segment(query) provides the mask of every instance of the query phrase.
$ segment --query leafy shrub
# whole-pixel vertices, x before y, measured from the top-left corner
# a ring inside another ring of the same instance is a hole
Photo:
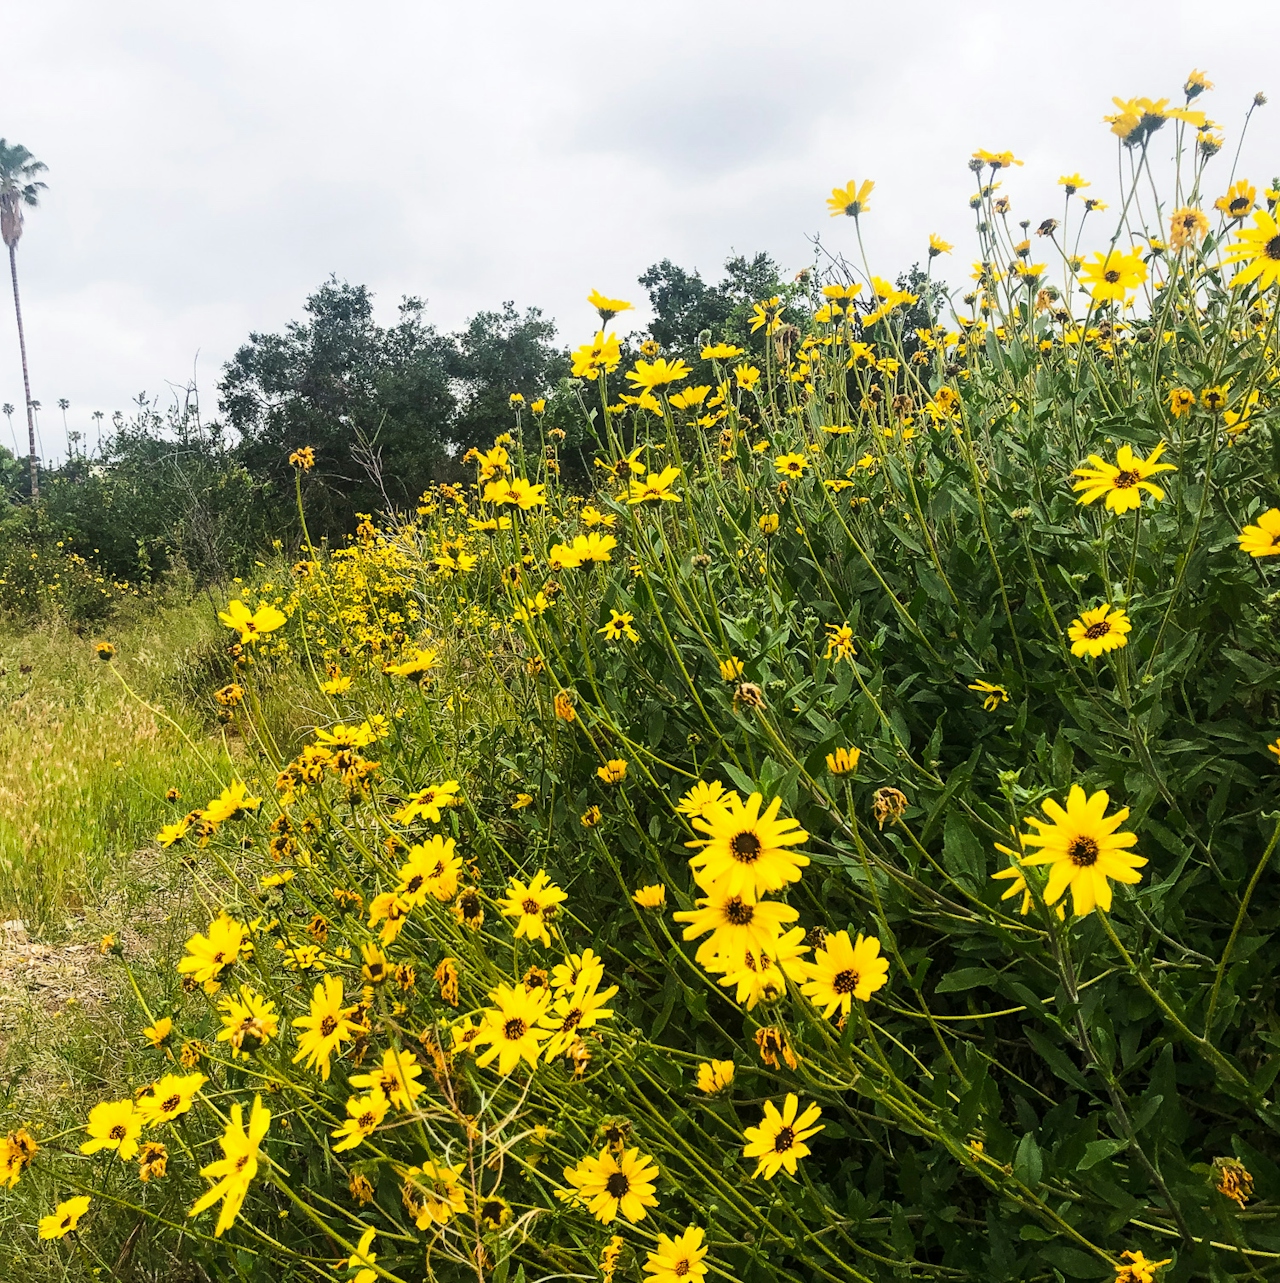
[[[171,1241],[182,1212],[200,1262],[243,1278],[595,1277],[777,1279],[1227,1277],[1274,1264],[1276,1017],[1268,949],[1280,903],[1268,871],[1277,840],[1275,603],[1266,557],[1280,550],[1273,379],[1280,230],[1251,187],[1233,187],[1207,217],[1215,138],[1196,111],[1137,100],[1112,122],[1140,175],[1156,129],[1182,130],[1171,235],[1137,221],[1145,187],[1120,194],[1119,248],[1081,261],[1069,248],[1100,214],[1072,196],[1072,225],[1040,228],[1049,269],[1010,228],[993,180],[1014,158],[977,154],[981,278],[965,315],[902,332],[912,291],[843,270],[807,282],[804,330],[786,323],[779,298],[759,299],[750,323],[769,340],[758,365],[721,342],[689,366],[648,352],[616,387],[621,354],[606,329],[576,354],[574,399],[599,436],[599,488],[587,502],[558,486],[559,428],[531,453],[512,435],[473,455],[475,486],[440,486],[412,522],[362,523],[349,549],[308,552],[291,576],[228,604],[241,672],[216,698],[260,755],[261,771],[166,826],[160,840],[184,852],[211,923],[148,1000],[157,1085],[105,1099],[87,1122],[92,1170],[46,1146],[21,1184],[52,1205],[76,1188],[95,1199],[77,1241],[107,1262],[143,1217]],[[314,733],[286,751],[260,729],[259,707],[301,667],[315,685]],[[868,217],[868,187],[833,192],[834,212]],[[144,1142],[147,1149],[137,1185],[119,1167]]]

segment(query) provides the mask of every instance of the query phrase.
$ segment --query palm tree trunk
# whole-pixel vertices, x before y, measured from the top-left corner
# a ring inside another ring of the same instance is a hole
[[[24,384],[25,402],[29,436],[29,460],[31,497],[34,502],[39,498],[38,466],[36,450],[36,438],[23,323],[16,265],[16,242],[9,245],[9,257]]]

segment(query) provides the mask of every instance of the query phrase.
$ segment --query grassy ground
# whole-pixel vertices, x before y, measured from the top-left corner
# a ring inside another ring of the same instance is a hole
[[[120,650],[112,666],[96,660],[92,639],[54,623],[0,626],[0,915],[43,929],[56,927],[61,916],[96,902],[113,867],[147,844],[167,811],[166,789],[200,793],[199,765],[182,736],[209,737],[194,707],[198,692],[207,689],[223,643],[222,631],[207,600],[142,604],[106,632]],[[171,724],[127,692],[124,682],[177,723]]]

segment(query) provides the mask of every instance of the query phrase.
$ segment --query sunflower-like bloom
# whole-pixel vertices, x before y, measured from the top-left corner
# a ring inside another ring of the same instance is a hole
[[[725,890],[717,885],[707,896],[696,901],[697,908],[673,914],[675,921],[688,923],[683,933],[684,940],[691,940],[710,932],[710,937],[700,945],[695,956],[698,964],[717,971],[732,971],[744,966],[747,953],[774,955],[783,923],[793,922],[799,917],[795,907],[772,901],[755,902],[752,898]]]
[[[666,886],[660,883],[640,887],[633,894],[631,898],[639,907],[649,909],[658,909],[664,907],[666,902]]]
[[[744,1128],[744,1137],[748,1142],[743,1151],[745,1157],[756,1157],[758,1161],[753,1177],[762,1175],[771,1180],[781,1168],[791,1175],[796,1173],[798,1159],[811,1153],[804,1141],[823,1129],[823,1125],[813,1126],[822,1113],[818,1104],[811,1104],[797,1117],[799,1101],[795,1093],[787,1093],[781,1113],[771,1101],[765,1101],[763,1118],[758,1126]]]
[[[635,388],[650,391],[687,378],[691,371],[690,367],[680,358],[670,362],[663,357],[650,362],[638,359],[635,369],[627,373],[626,378]]]
[[[859,185],[857,180],[851,180],[842,188],[834,188],[826,202],[832,217],[842,216],[857,217],[869,209],[869,197],[876,183],[868,179]]]
[[[670,488],[680,475],[680,468],[673,465],[664,468],[662,472],[657,474],[650,473],[644,481],[632,479],[629,484],[628,504],[632,506],[649,502],[669,501],[680,502],[682,498]]]
[[[274,1003],[247,985],[241,985],[237,996],[227,996],[217,1004],[222,1015],[222,1028],[217,1035],[217,1040],[229,1042],[234,1058],[246,1055],[278,1035],[279,1019]]]
[[[733,988],[735,1001],[751,1012],[760,1002],[773,1003],[786,994],[788,977],[798,982],[808,976],[810,968],[800,955],[809,951],[804,929],[798,926],[777,936],[768,952],[744,950],[741,966],[732,966],[720,976],[718,984],[726,988]],[[709,969],[713,970],[721,964],[714,959]]]
[[[543,1043],[550,1034],[539,1026],[549,1004],[550,994],[546,988],[525,989],[523,985],[499,985],[489,996],[496,1005],[485,1012],[483,1022],[474,1040],[475,1047],[488,1043],[488,1050],[477,1057],[477,1064],[482,1068],[497,1058],[499,1072],[504,1076],[510,1074],[522,1058],[532,1066],[537,1063]]]
[[[61,1238],[77,1229],[78,1223],[90,1206],[91,1198],[86,1195],[79,1195],[58,1204],[54,1212],[40,1219],[38,1227],[39,1239],[48,1240]]]
[[[1087,798],[1080,785],[1072,785],[1065,809],[1052,798],[1042,803],[1048,822],[1030,817],[1025,821],[1040,831],[1020,836],[1022,844],[1041,848],[1038,854],[1023,858],[1023,865],[1051,865],[1044,898],[1047,904],[1054,904],[1070,887],[1075,917],[1085,916],[1097,907],[1108,913],[1112,903],[1111,879],[1132,885],[1142,879],[1137,870],[1149,861],[1128,851],[1138,841],[1135,834],[1116,831],[1131,813],[1125,807],[1108,817],[1109,793],[1100,790]]]
[[[802,992],[829,1018],[839,1009],[844,1016],[849,1015],[854,997],[863,1002],[869,1001],[873,993],[887,984],[888,961],[880,955],[880,942],[875,936],[865,937],[859,933],[855,942],[851,942],[847,931],[842,930],[828,936],[823,946],[816,950],[813,961],[807,968],[811,979],[802,986]]]
[[[286,616],[277,608],[268,604],[260,605],[256,611],[251,611],[242,601],[234,600],[228,604],[227,612],[219,612],[219,620],[226,626],[239,632],[241,644],[256,643],[264,635],[280,628],[287,622]]]
[[[833,752],[826,755],[826,763],[828,771],[833,775],[840,776],[851,774],[857,771],[861,755],[861,749],[854,747],[838,747]]]
[[[81,1153],[92,1154],[104,1149],[115,1149],[122,1160],[128,1160],[136,1154],[139,1146],[138,1141],[144,1120],[131,1099],[100,1103],[91,1110],[85,1130],[90,1139],[82,1144]]]
[[[550,882],[545,871],[539,870],[527,885],[519,879],[512,878],[509,884],[507,897],[498,901],[503,916],[518,918],[514,934],[516,938],[536,939],[549,946],[551,941],[548,925],[558,906],[567,899],[566,893]]]
[[[190,1210],[189,1216],[195,1216],[222,1199],[222,1206],[215,1228],[216,1238],[234,1223],[259,1165],[259,1147],[269,1128],[271,1113],[261,1105],[260,1097],[255,1096],[247,1132],[244,1126],[242,1105],[237,1102],[232,1106],[230,1121],[220,1142],[225,1157],[201,1168],[201,1175],[216,1179],[216,1183],[200,1197]]]
[[[764,893],[776,891],[801,877],[800,870],[810,862],[806,855],[787,849],[807,841],[809,834],[792,819],[777,819],[782,799],[774,798],[762,812],[763,796],[754,792],[745,802],[735,794],[710,805],[691,824],[708,838],[686,844],[700,849],[690,862],[699,885],[732,896],[745,896],[752,899]]]
[[[461,1182],[462,1164],[450,1167],[428,1159],[419,1167],[410,1167],[404,1173],[402,1200],[419,1230],[426,1230],[433,1225],[444,1226],[455,1215],[466,1211],[466,1197]]]
[[[597,334],[592,342],[574,349],[571,355],[573,377],[595,381],[601,372],[612,373],[621,362],[621,352],[618,338],[613,334],[607,334],[602,331]]]
[[[567,1051],[580,1036],[582,1030],[594,1027],[599,1021],[611,1018],[614,1012],[603,1005],[619,991],[617,985],[598,992],[595,983],[580,983],[572,992],[563,992],[550,1002],[540,1022],[541,1027],[548,1039],[544,1054],[548,1062]]]
[[[691,818],[704,816],[708,808],[715,804],[738,796],[735,791],[729,790],[718,780],[711,781],[699,781],[681,797],[676,807],[677,812]],[[726,676],[724,680],[733,680],[740,675],[740,671]]]
[[[1226,193],[1214,201],[1214,208],[1233,219],[1242,219],[1250,213],[1256,201],[1257,192],[1253,184],[1245,180],[1240,180],[1231,185]]]
[[[1155,1283],[1156,1271],[1171,1263],[1171,1258],[1157,1261],[1150,1260],[1140,1251],[1125,1251],[1120,1254],[1120,1262],[1115,1267],[1116,1273],[1114,1283]]]
[[[408,824],[417,819],[424,818],[436,823],[440,822],[442,808],[458,804],[459,781],[449,780],[442,783],[429,786],[420,790],[407,801],[404,806],[395,812],[392,817],[397,823]]]
[[[1127,645],[1127,636],[1133,625],[1123,609],[1112,609],[1108,603],[1085,612],[1070,624],[1068,630],[1072,654],[1078,657],[1096,658],[1103,654]]]
[[[1272,508],[1258,516],[1257,524],[1245,526],[1238,538],[1240,549],[1255,558],[1267,556],[1280,555],[1280,509]]]
[[[603,324],[606,324],[622,312],[633,309],[633,304],[627,301],[606,297],[597,290],[593,289],[586,300],[599,314]]]
[[[155,1126],[171,1121],[190,1110],[195,1094],[208,1080],[204,1074],[195,1073],[188,1075],[165,1075],[137,1099],[136,1108],[144,1124],[148,1126]]]
[[[395,893],[403,903],[411,907],[419,906],[429,894],[442,903],[452,900],[457,892],[462,864],[461,856],[456,853],[456,839],[442,837],[437,833],[425,844],[416,844],[409,849],[407,862],[399,870],[400,883]]]
[[[1089,465],[1074,469],[1072,475],[1082,479],[1073,484],[1073,490],[1083,492],[1077,502],[1083,506],[1105,496],[1106,507],[1117,515],[1140,507],[1142,491],[1147,491],[1158,501],[1165,497],[1163,489],[1148,479],[1157,473],[1176,469],[1174,465],[1158,462],[1165,444],[1161,441],[1145,459],[1126,444],[1118,448],[1115,465],[1108,463],[1099,456],[1091,454],[1088,458]]]
[[[1258,209],[1253,215],[1253,227],[1242,230],[1228,248],[1225,257],[1226,261],[1243,265],[1233,278],[1232,285],[1238,287],[1257,280],[1260,288],[1266,289],[1280,282],[1280,227],[1272,213]]]
[[[735,1073],[734,1061],[728,1060],[710,1060],[712,1061],[699,1063],[697,1082],[698,1089],[707,1095],[715,1095],[727,1089],[732,1083]]]
[[[223,913],[209,926],[207,935],[195,934],[186,941],[186,954],[177,964],[177,971],[198,983],[215,986],[227,970],[237,962],[241,955],[251,953],[252,946],[247,942],[244,926]]]
[[[421,686],[439,665],[437,649],[432,648],[416,648],[400,663],[384,665],[382,670],[385,674],[403,677],[417,685]]]
[[[691,1226],[675,1239],[659,1233],[656,1251],[649,1252],[643,1269],[650,1277],[646,1283],[683,1283],[687,1280],[698,1283],[707,1275],[707,1266],[703,1263],[708,1249],[703,1246],[704,1232],[701,1227]]]
[[[31,1134],[24,1126],[0,1138],[0,1187],[11,1189],[15,1187],[21,1174],[25,1171],[40,1148]]]
[[[330,1133],[336,1142],[333,1147],[336,1153],[356,1148],[381,1124],[391,1104],[381,1090],[376,1086],[364,1096],[353,1096],[348,1099],[346,1105],[347,1118],[340,1127]]]
[[[573,1188],[570,1198],[585,1205],[600,1222],[610,1225],[620,1213],[628,1221],[634,1223],[645,1217],[647,1208],[658,1205],[654,1192],[658,1169],[650,1156],[642,1155],[637,1147],[616,1155],[605,1147],[596,1158],[586,1157],[577,1166],[564,1168],[564,1178]]]
[[[1196,396],[1192,390],[1184,387],[1171,389],[1169,396],[1169,409],[1174,418],[1180,418],[1186,416],[1196,406]]]
[[[350,1080],[351,1086],[380,1091],[395,1108],[409,1110],[426,1089],[420,1081],[422,1066],[412,1052],[394,1046],[385,1049],[380,1067],[363,1074],[353,1075]]]
[[[324,1081],[330,1078],[330,1059],[342,1041],[352,1039],[360,1027],[347,1018],[356,1010],[355,1005],[343,1007],[343,986],[340,977],[327,976],[314,987],[309,1015],[294,1019],[293,1027],[305,1030],[298,1042],[298,1052],[293,1058],[293,1064],[306,1058],[307,1068],[317,1070]]]
[[[204,809],[204,819],[215,826],[240,818],[247,812],[259,809],[262,798],[249,796],[246,785],[240,779],[234,779],[216,798],[207,803]]]
[[[1170,241],[1175,250],[1195,246],[1209,231],[1209,219],[1200,208],[1186,206],[1173,211],[1170,217]]]
[[[1127,253],[1114,248],[1106,254],[1098,253],[1082,267],[1081,280],[1088,287],[1095,302],[1109,301],[1124,302],[1132,291],[1147,279],[1147,269],[1142,257],[1142,247],[1135,247]]]
[[[788,453],[774,458],[774,467],[780,475],[793,479],[801,478],[809,465],[809,460],[803,455],[795,453]]]

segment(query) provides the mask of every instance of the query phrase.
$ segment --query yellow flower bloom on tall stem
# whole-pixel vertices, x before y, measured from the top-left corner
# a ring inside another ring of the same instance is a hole
[[[419,1230],[426,1230],[433,1225],[442,1226],[447,1224],[453,1216],[466,1211],[466,1195],[461,1183],[462,1164],[450,1167],[428,1159],[419,1167],[410,1167],[404,1173],[404,1203]]]
[[[658,1201],[654,1193],[658,1170],[651,1157],[642,1155],[637,1147],[615,1156],[607,1147],[596,1158],[586,1157],[577,1166],[564,1168],[564,1178],[573,1187],[575,1200],[583,1203],[598,1220],[609,1225],[621,1214],[628,1221],[634,1223],[644,1218],[648,1207],[656,1206]]]
[[[1170,242],[1175,249],[1194,247],[1209,231],[1209,219],[1200,208],[1187,206],[1174,210],[1170,217]]]
[[[744,1128],[744,1136],[748,1143],[743,1151],[745,1157],[757,1157],[758,1163],[752,1178],[762,1175],[771,1180],[781,1168],[795,1176],[798,1160],[811,1153],[805,1140],[823,1129],[823,1125],[814,1126],[822,1112],[817,1104],[811,1104],[797,1117],[799,1100],[794,1093],[787,1093],[781,1113],[771,1101],[765,1101],[763,1118],[759,1126]]]
[[[735,1075],[735,1066],[732,1060],[713,1060],[698,1064],[697,1089],[708,1095],[718,1094],[730,1087]]]
[[[1214,202],[1214,208],[1233,219],[1242,219],[1250,213],[1256,201],[1257,192],[1255,186],[1246,180],[1239,180],[1230,186],[1227,192]]]
[[[79,1195],[58,1204],[54,1212],[40,1219],[38,1226],[39,1239],[48,1240],[61,1238],[77,1229],[79,1222],[91,1204],[91,1198],[86,1195]]]
[[[293,1020],[293,1026],[305,1031],[299,1039],[297,1053],[293,1058],[293,1064],[305,1059],[309,1069],[317,1070],[324,1081],[328,1081],[330,1076],[330,1058],[338,1049],[341,1042],[352,1040],[360,1027],[347,1018],[356,1010],[355,1006],[343,1006],[343,984],[339,977],[327,976],[314,987],[309,1015]]]
[[[635,369],[627,373],[625,378],[637,388],[649,391],[687,378],[692,370],[681,358],[671,362],[662,357],[650,362],[638,359]]]
[[[1148,479],[1157,473],[1176,469],[1174,465],[1158,462],[1165,445],[1161,441],[1145,459],[1126,444],[1119,446],[1115,464],[1108,463],[1095,453],[1088,456],[1088,465],[1074,469],[1072,475],[1082,478],[1073,485],[1073,491],[1083,492],[1077,502],[1085,506],[1105,497],[1106,508],[1118,514],[1137,509],[1141,503],[1142,491],[1149,492],[1158,502],[1166,497],[1163,489]]]
[[[815,951],[813,962],[808,965],[809,981],[802,986],[802,992],[830,1018],[838,1008],[845,1017],[850,1014],[854,997],[863,1002],[869,1001],[873,993],[887,984],[888,961],[880,955],[880,942],[875,936],[865,937],[859,933],[855,942],[851,942],[847,931],[842,930],[828,936],[823,946]]]
[[[643,1270],[650,1277],[647,1283],[684,1283],[687,1279],[697,1283],[707,1275],[707,1266],[703,1263],[708,1251],[703,1245],[705,1232],[699,1227],[691,1226],[675,1239],[659,1233],[656,1250],[649,1253]]]
[[[619,314],[633,308],[633,304],[627,301],[606,297],[597,290],[593,289],[586,300],[599,314],[603,324],[606,324]]]
[[[1086,798],[1083,788],[1075,784],[1070,790],[1065,809],[1052,798],[1042,803],[1048,822],[1031,817],[1025,820],[1039,832],[1021,835],[1022,844],[1041,848],[1039,853],[1022,859],[1024,866],[1051,865],[1044,897],[1047,904],[1054,904],[1070,887],[1075,917],[1085,916],[1097,907],[1108,913],[1112,904],[1111,879],[1132,885],[1142,880],[1137,870],[1148,862],[1146,858],[1131,854],[1128,849],[1138,842],[1135,834],[1117,831],[1130,814],[1127,807],[1108,817],[1105,813],[1110,802],[1107,791],[1099,791]]]
[[[809,465],[809,461],[803,454],[789,453],[774,458],[774,467],[780,475],[793,479],[801,478]]]
[[[674,465],[664,468],[662,472],[657,474],[650,473],[646,480],[632,479],[629,484],[628,504],[633,506],[643,503],[665,501],[680,502],[682,498],[670,488],[680,474],[680,468]]]
[[[539,870],[527,885],[519,879],[511,878],[506,897],[498,901],[503,916],[518,918],[514,934],[516,938],[536,939],[549,946],[551,941],[548,925],[558,906],[567,899],[566,893],[550,882],[545,871]]]
[[[242,601],[234,600],[228,604],[227,612],[219,612],[219,620],[226,626],[239,632],[242,644],[256,643],[263,636],[282,627],[288,620],[278,608],[268,604],[261,605],[256,611],[251,611]]]
[[[832,217],[842,216],[857,217],[869,209],[869,198],[876,182],[867,179],[859,185],[857,180],[851,180],[842,188],[834,188],[826,202]]]
[[[1280,555],[1280,509],[1272,508],[1258,516],[1257,524],[1245,526],[1238,538],[1240,549],[1255,558]]]
[[[90,1139],[81,1145],[81,1153],[92,1154],[104,1149],[115,1149],[122,1160],[129,1160],[138,1152],[138,1140],[143,1124],[143,1118],[131,1099],[110,1102],[101,1102],[91,1110],[85,1130]]]
[[[762,812],[763,794],[753,793],[744,801],[734,794],[712,804],[691,821],[694,828],[708,837],[686,844],[700,849],[690,862],[700,886],[707,890],[713,886],[727,895],[744,895],[751,898],[777,890],[801,877],[800,870],[811,862],[806,855],[787,849],[807,841],[810,835],[791,818],[778,819],[782,798],[774,798]]]
[[[710,932],[710,938],[698,947],[695,958],[699,965],[718,970],[734,970],[744,965],[747,954],[774,954],[783,923],[796,921],[799,912],[790,905],[772,901],[760,901],[716,887],[705,897],[697,900],[695,909],[675,912],[674,921],[688,923],[682,938],[690,941]]]
[[[173,1120],[191,1109],[195,1094],[208,1080],[204,1074],[196,1073],[188,1075],[166,1075],[150,1086],[147,1092],[138,1098],[136,1107],[145,1126],[156,1126]]]
[[[232,1106],[229,1123],[220,1142],[225,1157],[202,1168],[201,1175],[216,1179],[216,1183],[200,1197],[188,1214],[194,1217],[221,1199],[222,1205],[215,1228],[215,1237],[219,1237],[234,1223],[259,1165],[259,1147],[269,1128],[271,1113],[261,1105],[260,1097],[255,1096],[247,1132],[244,1126],[242,1105],[237,1102]]]
[[[1224,255],[1226,261],[1243,265],[1232,279],[1232,285],[1237,288],[1256,280],[1260,289],[1266,289],[1280,282],[1280,227],[1272,213],[1258,209],[1253,215],[1253,228],[1241,230]]]
[[[1142,247],[1136,247],[1127,253],[1114,248],[1106,254],[1098,253],[1082,267],[1081,278],[1095,302],[1113,301],[1124,302],[1132,291],[1147,279],[1147,269],[1142,257]]]
[[[1122,609],[1112,609],[1108,603],[1083,613],[1080,618],[1073,621],[1068,628],[1068,636],[1072,643],[1071,650],[1074,656],[1096,658],[1103,654],[1127,645],[1127,636],[1132,627],[1130,619]]]
[[[393,1046],[384,1051],[381,1065],[367,1073],[352,1075],[350,1082],[352,1086],[381,1092],[395,1108],[405,1110],[410,1109],[427,1088],[420,1082],[422,1067],[412,1052]]]
[[[238,922],[223,913],[210,925],[207,935],[197,933],[186,941],[186,954],[177,964],[177,971],[198,983],[207,984],[218,981],[239,958],[242,951],[248,953],[244,927]]]
[[[485,1012],[483,1023],[474,1041],[475,1047],[488,1043],[488,1050],[477,1057],[477,1064],[483,1068],[497,1058],[499,1073],[505,1076],[511,1073],[522,1058],[532,1066],[537,1063],[543,1043],[550,1034],[538,1026],[549,1004],[550,994],[546,988],[525,989],[522,985],[499,985],[489,996],[496,1006]]]
[[[334,1152],[341,1152],[355,1148],[381,1124],[390,1106],[390,1102],[379,1087],[375,1087],[365,1095],[350,1097],[346,1103],[347,1118],[339,1128],[330,1133],[336,1142],[333,1146]]]

